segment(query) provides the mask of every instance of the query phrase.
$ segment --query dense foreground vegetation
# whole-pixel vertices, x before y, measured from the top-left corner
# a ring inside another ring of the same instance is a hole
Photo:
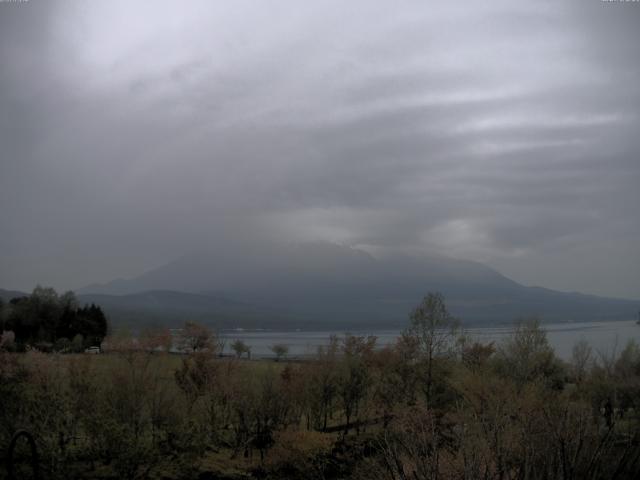
[[[182,339],[188,355],[168,355],[166,332],[147,332],[137,341],[124,337],[105,339],[106,355],[45,354],[34,350],[22,354],[0,351],[0,447],[6,452],[17,431],[25,431],[5,460],[18,478],[28,478],[35,466],[42,478],[284,478],[317,479],[343,478],[378,479],[560,479],[635,478],[640,470],[640,348],[631,342],[619,354],[594,352],[585,343],[577,343],[571,363],[558,360],[549,346],[544,332],[535,321],[521,322],[511,338],[500,345],[472,343],[457,330],[439,295],[428,295],[412,314],[408,328],[393,346],[377,349],[375,337],[335,336],[313,358],[303,361],[254,361],[219,356],[222,346],[206,329],[190,324]],[[34,440],[39,461],[34,462],[26,440],[30,435]]]

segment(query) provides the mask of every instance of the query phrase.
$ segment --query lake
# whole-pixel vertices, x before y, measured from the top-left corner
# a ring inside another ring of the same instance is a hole
[[[573,346],[582,339],[586,340],[595,352],[611,353],[615,350],[618,354],[631,338],[640,344],[640,326],[633,321],[611,322],[557,323],[542,325],[547,333],[547,338],[559,357],[566,360],[570,359]],[[346,332],[326,331],[267,331],[232,330],[220,332],[220,337],[227,339],[225,353],[230,353],[230,343],[237,339],[244,341],[251,349],[252,357],[257,358],[275,357],[269,347],[275,344],[286,344],[289,348],[289,357],[298,357],[312,355],[317,351],[318,346],[326,345],[331,334],[342,335]],[[464,329],[468,335],[477,340],[486,343],[493,341],[498,344],[513,333],[513,327],[502,326],[498,327],[477,327]],[[354,330],[348,331],[355,335],[377,335],[379,346],[390,344],[399,336],[400,330]]]

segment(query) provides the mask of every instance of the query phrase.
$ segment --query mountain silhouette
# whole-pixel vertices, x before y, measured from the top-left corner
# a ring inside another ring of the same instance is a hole
[[[406,255],[393,255],[377,258],[362,250],[328,243],[299,243],[295,244],[266,244],[240,249],[231,247],[190,254],[131,279],[120,279],[104,284],[94,284],[78,290],[81,298],[101,304],[122,316],[151,318],[155,315],[165,320],[192,316],[228,327],[265,328],[291,327],[348,328],[375,326],[403,326],[411,310],[428,291],[443,292],[450,311],[466,324],[510,322],[519,317],[538,316],[544,321],[564,321],[621,320],[634,318],[639,302],[557,291],[536,287],[523,286],[481,263],[438,256],[413,257]]]

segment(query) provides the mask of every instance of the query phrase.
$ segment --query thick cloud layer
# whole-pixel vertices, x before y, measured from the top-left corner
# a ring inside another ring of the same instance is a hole
[[[380,256],[390,252],[434,252],[481,261],[524,283],[600,294],[640,298],[640,138],[640,62],[636,59],[640,35],[640,4],[620,2],[315,2],[35,1],[0,4],[0,286],[29,289],[37,282],[68,288],[138,273],[191,251],[247,238],[291,241],[324,240],[357,246]]]

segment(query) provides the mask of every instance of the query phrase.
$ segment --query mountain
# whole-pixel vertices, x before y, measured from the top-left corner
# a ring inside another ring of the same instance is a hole
[[[122,316],[124,311],[131,322],[142,316],[176,320],[180,317],[207,319],[221,325],[254,328],[300,327],[317,328],[397,327],[405,324],[410,311],[428,291],[442,291],[452,313],[468,324],[510,322],[519,317],[535,315],[546,321],[620,320],[634,318],[640,302],[561,292],[537,287],[526,287],[477,262],[434,256],[417,258],[399,255],[376,258],[362,250],[325,243],[308,243],[289,245],[255,245],[245,244],[245,248],[226,248],[188,255],[132,279],[120,279],[106,284],[89,286],[79,290],[82,301],[89,299]]]
[[[186,320],[212,324],[219,328],[233,328],[243,325],[255,328],[265,321],[271,325],[288,326],[292,320],[286,314],[266,309],[260,309],[241,302],[237,302],[215,294],[198,294],[166,290],[152,290],[132,294],[118,295],[84,293],[77,296],[81,304],[94,303],[101,306],[113,325],[135,327],[148,324],[164,324],[174,326],[180,325]]]
[[[22,291],[10,290],[0,289],[0,297],[3,301],[8,302],[13,298],[15,298],[29,295],[29,293],[21,292]]]

